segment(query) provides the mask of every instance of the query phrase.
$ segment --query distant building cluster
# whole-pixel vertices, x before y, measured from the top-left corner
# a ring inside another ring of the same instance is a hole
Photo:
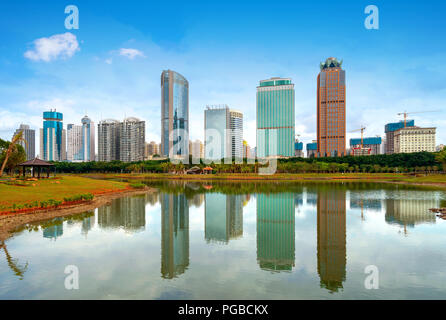
[[[346,145],[346,74],[342,67],[342,62],[335,58],[329,58],[320,65],[320,72],[317,77],[317,139],[306,145],[306,154],[304,150],[304,144],[298,140],[295,130],[295,90],[291,79],[276,77],[260,81],[256,91],[256,147],[251,148],[244,139],[243,130],[243,113],[223,104],[206,106],[204,113],[204,125],[205,133],[202,140],[189,141],[189,82],[183,75],[171,70],[164,70],[161,74],[161,144],[154,141],[145,143],[145,122],[134,117],[127,118],[122,121],[111,119],[101,120],[97,126],[97,155],[95,143],[96,139],[95,124],[88,116],[83,117],[80,124],[68,124],[66,130],[63,125],[63,114],[54,110],[43,112],[43,126],[40,130],[40,158],[49,161],[68,161],[73,162],[96,161],[113,161],[117,160],[127,162],[147,160],[157,157],[205,159],[214,161],[223,159],[299,157],[355,156],[417,152],[424,151],[433,152],[442,150],[444,146],[436,146],[436,128],[424,128],[415,126],[415,121],[405,119],[409,113],[404,113],[404,121],[385,124],[385,137],[363,137],[363,128],[354,131],[361,131],[361,138],[350,139],[349,149]],[[21,124],[14,134],[22,132],[27,143],[21,143],[25,149],[28,160],[35,158],[35,132],[27,125]]]

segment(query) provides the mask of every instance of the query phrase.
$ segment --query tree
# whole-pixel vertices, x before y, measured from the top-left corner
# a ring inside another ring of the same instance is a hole
[[[443,171],[446,171],[446,147],[444,147],[436,156],[436,161],[441,163],[443,167]]]
[[[1,147],[2,151],[0,155],[0,160],[2,163],[0,170],[0,175],[1,177],[6,167],[11,171],[20,163],[26,161],[26,153],[23,147],[18,143],[23,142],[27,144],[26,140],[23,137],[23,131],[21,131],[14,136],[11,142],[6,142],[2,141]]]

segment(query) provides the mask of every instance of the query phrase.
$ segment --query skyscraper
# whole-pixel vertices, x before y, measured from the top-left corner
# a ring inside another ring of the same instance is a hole
[[[85,116],[81,121],[82,122],[82,126],[71,124],[67,124],[67,160],[75,162],[94,161],[95,159],[95,133],[94,124],[89,117]]]
[[[95,161],[95,128],[94,123],[88,116],[84,116],[81,121],[82,125],[83,148],[83,160],[86,161]]]
[[[342,61],[339,61],[335,58],[328,58],[325,62],[320,65],[320,72],[317,79],[317,141],[318,155],[322,157],[325,156],[341,156],[346,155],[346,105],[345,101],[346,97],[345,72],[342,68]]]
[[[234,110],[230,110],[230,125],[231,153],[231,157],[237,159],[243,159],[243,115],[240,111]]]
[[[66,160],[66,132],[63,128],[63,114],[55,111],[51,110],[43,113],[43,129],[40,129],[40,156],[43,160],[52,161],[61,161]]]
[[[99,121],[98,128],[98,161],[111,161],[120,159],[120,125],[119,121],[111,119]]]
[[[215,106],[207,106],[205,113],[205,159],[219,160],[223,158],[231,158],[242,159],[243,155],[243,114],[238,111],[229,109],[228,105],[219,105]],[[215,137],[215,135],[219,135],[219,137]]]
[[[82,147],[83,149],[82,140],[82,126],[71,124],[67,124],[67,160],[71,162],[83,162],[83,156]]]
[[[18,143],[25,149],[27,160],[30,160],[35,158],[35,130],[31,129],[30,129],[29,125],[21,124],[19,128],[15,131],[14,136],[18,134],[21,130],[23,132],[22,136],[26,141],[26,143],[22,142],[22,141]]]
[[[144,160],[145,142],[145,122],[133,117],[124,119],[124,121],[120,123],[120,160],[126,162],[140,161]]]
[[[161,151],[161,155],[174,157],[178,156],[182,157],[190,155],[188,150],[189,144],[189,83],[183,76],[176,72],[171,70],[164,70],[161,75],[161,142],[162,146]]]
[[[257,157],[283,156],[290,157],[294,155],[295,116],[295,96],[294,85],[289,78],[272,78],[267,80],[262,80],[257,88],[257,95],[256,99],[257,109],[257,137]]]

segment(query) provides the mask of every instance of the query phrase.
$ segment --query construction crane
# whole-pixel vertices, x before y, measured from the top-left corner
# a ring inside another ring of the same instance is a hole
[[[367,128],[362,126],[361,127],[360,129],[357,129],[349,132],[351,133],[355,132],[359,132],[360,130],[361,134],[361,148],[363,148],[363,136],[364,130]]]
[[[411,112],[401,112],[396,115],[402,116],[401,115],[405,116],[404,117],[404,128],[406,128],[407,115],[411,114],[428,113],[435,112],[439,112],[439,110],[435,110],[433,111],[427,111]]]

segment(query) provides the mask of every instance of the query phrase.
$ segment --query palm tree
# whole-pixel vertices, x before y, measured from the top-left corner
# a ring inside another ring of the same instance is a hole
[[[11,141],[7,150],[6,151],[5,159],[4,160],[0,170],[0,176],[2,176],[10,155],[14,152],[17,151],[17,145],[21,142],[25,143],[25,145],[27,145],[27,141],[23,138],[23,130],[22,130],[17,134],[13,136],[12,141]]]
[[[19,280],[23,280],[24,274],[26,271],[28,267],[28,263],[27,261],[25,266],[20,266],[17,259],[13,259],[9,253],[7,249],[6,245],[3,240],[0,245],[0,249],[3,248],[5,253],[8,265],[15,274],[16,275],[21,279]]]

